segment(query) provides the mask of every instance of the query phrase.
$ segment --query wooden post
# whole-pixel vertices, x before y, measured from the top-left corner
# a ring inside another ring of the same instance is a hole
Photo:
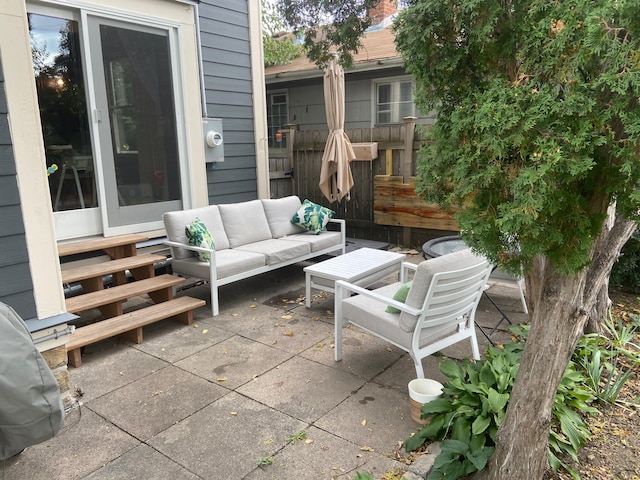
[[[410,116],[408,117],[404,117],[405,128],[404,149],[403,160],[401,164],[401,174],[403,178],[403,183],[410,183],[410,179],[413,174],[412,166],[414,134],[417,117]]]
[[[393,152],[390,148],[385,151],[385,174],[389,176],[393,175]]]
[[[287,160],[289,168],[293,171],[293,176],[291,177],[292,187],[292,194],[296,196],[298,191],[297,184],[295,177],[296,173],[296,168],[294,154],[294,150],[295,134],[297,126],[294,124],[285,124],[281,128],[286,135]]]
[[[413,173],[412,167],[413,149],[413,145],[415,126],[417,118],[412,116],[404,117],[405,129],[403,160],[401,164],[401,174],[403,178],[403,183],[408,184]],[[411,227],[405,226],[402,231],[403,246],[407,247],[411,247]]]

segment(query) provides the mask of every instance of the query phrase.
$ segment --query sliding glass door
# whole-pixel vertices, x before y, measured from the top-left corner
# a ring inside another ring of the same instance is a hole
[[[159,225],[163,211],[182,209],[183,188],[180,146],[185,131],[177,123],[177,104],[180,98],[180,91],[174,78],[176,58],[172,38],[172,29],[85,14],[78,10],[30,6],[29,20],[35,81],[37,89],[52,205],[58,238],[68,238],[112,231],[116,233],[145,229],[144,225]]]
[[[90,16],[88,22],[96,105],[95,114],[103,167],[109,225],[118,226],[144,222],[151,217],[159,219],[164,211],[181,209],[180,166],[169,36],[167,31]]]

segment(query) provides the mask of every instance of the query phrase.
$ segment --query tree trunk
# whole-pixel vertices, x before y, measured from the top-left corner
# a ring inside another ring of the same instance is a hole
[[[609,295],[609,283],[607,278],[597,295],[598,298],[590,313],[585,329],[585,333],[603,333],[602,321],[608,313],[611,302]]]
[[[592,265],[581,272],[571,275],[560,275],[545,257],[537,257],[527,279],[528,297],[532,306],[531,327],[523,353],[517,378],[513,388],[504,420],[497,434],[496,449],[486,468],[474,475],[474,479],[502,480],[507,479],[541,479],[548,466],[547,450],[553,403],[559,385],[576,344],[583,333],[584,327],[598,300],[598,295],[606,285],[613,263],[618,257],[621,249],[635,229],[635,224],[617,216],[613,225],[605,225],[592,250]]]

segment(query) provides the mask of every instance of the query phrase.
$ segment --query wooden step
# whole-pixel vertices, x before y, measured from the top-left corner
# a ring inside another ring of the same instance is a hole
[[[185,282],[186,279],[166,274],[105,289],[95,291],[69,298],[65,301],[67,313],[77,313],[94,308],[99,308],[102,314],[106,318],[122,315],[122,303],[130,298],[146,294],[156,303],[164,302],[173,298],[173,287]]]
[[[81,364],[81,348],[99,341],[119,335],[132,342],[138,344],[142,342],[142,327],[163,319],[172,318],[181,323],[189,325],[193,322],[193,310],[207,304],[204,300],[187,297],[182,297],[130,312],[89,325],[77,328],[70,338],[66,346],[70,365],[78,368]]]
[[[166,257],[162,255],[150,254],[136,256],[123,258],[95,264],[70,268],[62,271],[62,282],[67,283],[80,282],[87,293],[89,292],[103,289],[102,277],[109,274],[114,274],[114,285],[121,285],[126,283],[125,271],[128,270],[132,273],[133,277],[137,280],[154,276],[154,264],[165,261]]]
[[[98,238],[76,242],[57,245],[59,257],[102,250],[106,252],[113,259],[136,255],[136,244],[149,240],[147,236],[136,234],[129,234],[106,238]]]

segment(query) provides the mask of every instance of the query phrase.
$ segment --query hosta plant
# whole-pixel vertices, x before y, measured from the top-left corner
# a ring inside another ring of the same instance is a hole
[[[407,451],[415,451],[428,441],[441,440],[442,451],[436,459],[428,480],[447,479],[456,479],[483,468],[493,453],[498,429],[503,421],[512,388],[519,366],[524,343],[520,340],[506,345],[502,348],[490,347],[485,358],[476,362],[465,360],[458,363],[448,360],[441,362],[440,369],[449,379],[443,387],[444,396],[422,406],[422,417],[432,420],[404,442]],[[562,466],[576,475],[557,458],[564,452],[575,459],[578,450],[589,437],[589,430],[578,412],[591,413],[597,411],[589,405],[593,398],[589,390],[582,387],[586,379],[584,375],[575,369],[575,364],[570,362],[555,399],[548,454],[550,464],[555,468]],[[528,329],[519,326],[512,331],[524,338]]]

